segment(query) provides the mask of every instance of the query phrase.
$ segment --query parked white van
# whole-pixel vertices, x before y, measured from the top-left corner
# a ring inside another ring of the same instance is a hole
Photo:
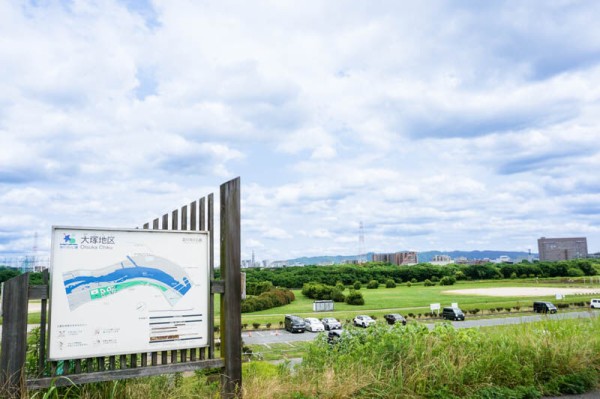
[[[600,308],[600,299],[591,299],[591,308]]]

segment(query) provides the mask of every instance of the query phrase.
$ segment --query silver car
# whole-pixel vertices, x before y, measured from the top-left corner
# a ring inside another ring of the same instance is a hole
[[[327,317],[320,320],[323,323],[325,330],[330,330],[341,329],[342,327],[341,323],[336,319]]]

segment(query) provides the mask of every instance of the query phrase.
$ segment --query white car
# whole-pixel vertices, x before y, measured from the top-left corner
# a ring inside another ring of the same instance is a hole
[[[323,323],[316,318],[306,318],[305,321],[305,328],[307,331],[316,332],[320,332],[325,331],[325,329]]]
[[[600,308],[600,299],[591,299],[590,306],[592,308]]]
[[[353,320],[354,325],[356,326],[360,326],[365,328],[376,323],[376,321],[369,316],[365,315],[357,315]]]
[[[326,330],[342,329],[342,325],[341,324],[337,319],[328,317],[329,318],[324,318],[320,320],[323,324]]]

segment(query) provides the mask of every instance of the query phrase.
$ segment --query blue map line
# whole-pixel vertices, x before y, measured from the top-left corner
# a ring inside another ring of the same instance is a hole
[[[122,282],[141,278],[155,280],[165,285],[178,292],[183,296],[191,289],[191,285],[188,279],[184,276],[180,282],[172,276],[159,269],[142,266],[137,265],[129,256],[128,258],[135,267],[126,267],[123,261],[120,263],[124,267],[102,276],[78,276],[70,279],[64,280],[64,284],[67,295],[71,294],[76,288],[86,285],[93,284]]]

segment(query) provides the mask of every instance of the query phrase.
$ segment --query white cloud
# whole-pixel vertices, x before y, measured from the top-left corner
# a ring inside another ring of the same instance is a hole
[[[366,249],[508,249],[533,247],[539,235],[589,234],[589,249],[600,250],[597,198],[599,190],[600,143],[598,139],[600,66],[598,57],[599,29],[593,20],[600,7],[594,3],[462,4],[371,4],[331,2],[288,3],[227,1],[216,4],[180,0],[160,1],[133,9],[118,1],[91,3],[0,4],[0,212],[21,216],[22,226],[3,218],[0,247],[26,250],[33,231],[47,236],[51,224],[135,225],[216,188],[223,180],[242,175],[244,253],[255,247],[267,258],[358,252],[358,221],[365,222]]]

